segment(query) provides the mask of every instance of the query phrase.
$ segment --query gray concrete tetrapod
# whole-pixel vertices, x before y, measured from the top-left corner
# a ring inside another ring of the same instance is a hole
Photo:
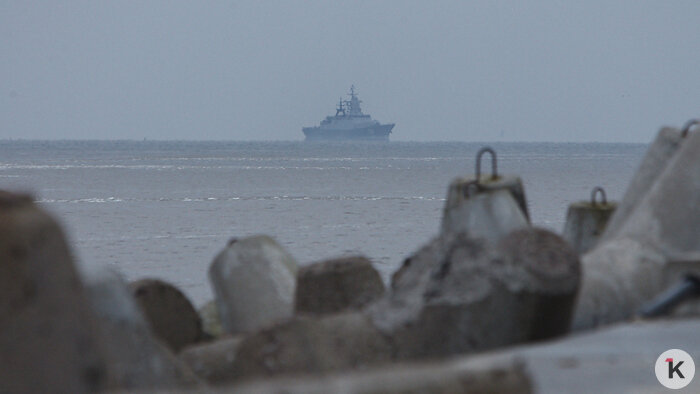
[[[483,148],[477,155],[476,172],[474,178],[457,178],[449,185],[446,202],[443,211],[441,230],[442,234],[463,232],[471,236],[484,238],[492,242],[496,242],[511,231],[520,228],[529,226],[529,218],[523,185],[519,177],[498,175],[495,152],[490,148]],[[481,156],[488,151],[492,156],[492,174],[487,176],[481,174]]]
[[[581,329],[614,322],[633,316],[642,304],[656,296],[677,279],[678,262],[691,262],[683,265],[685,271],[700,271],[700,133],[695,132],[688,136],[652,186],[620,226],[613,238],[602,241],[599,246],[583,257],[584,277],[573,328]]]
[[[586,253],[595,246],[604,230],[609,219],[615,211],[616,203],[607,201],[603,188],[598,187],[593,190],[593,194],[590,201],[583,201],[569,205],[563,232],[563,237],[579,255]],[[601,199],[597,200],[595,195],[601,195]]]
[[[678,150],[683,139],[681,131],[675,128],[665,127],[660,130],[655,139],[649,147],[627,188],[625,193],[618,206],[615,213],[610,219],[603,234],[600,236],[602,240],[612,239],[637,205],[649,190],[656,180],[666,167],[671,158],[673,158]]]

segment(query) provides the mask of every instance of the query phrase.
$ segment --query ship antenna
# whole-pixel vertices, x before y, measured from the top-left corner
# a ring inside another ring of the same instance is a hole
[[[345,115],[345,110],[343,106],[343,102],[342,97],[340,97],[338,107],[336,112],[336,116],[338,116],[338,114],[342,114]]]

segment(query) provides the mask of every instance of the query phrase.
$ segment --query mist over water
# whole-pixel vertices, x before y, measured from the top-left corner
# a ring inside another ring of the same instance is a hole
[[[370,258],[386,280],[402,260],[438,233],[447,185],[455,177],[474,173],[474,155],[485,143],[417,143],[413,142],[359,143],[118,141],[5,141],[0,141],[0,189],[30,192],[64,224],[76,255],[82,264],[113,266],[130,278],[155,277],[171,281],[185,291],[198,306],[212,297],[207,277],[208,265],[230,238],[268,233],[289,250],[302,264],[346,254],[362,253]],[[498,173],[520,175],[524,181],[533,224],[561,232],[569,202],[588,199],[593,186],[603,186],[610,200],[620,199],[647,146],[639,144],[491,143],[498,154]],[[491,171],[488,154],[481,168]]]

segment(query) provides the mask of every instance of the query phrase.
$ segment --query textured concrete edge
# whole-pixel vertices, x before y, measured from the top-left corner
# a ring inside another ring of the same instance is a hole
[[[303,375],[262,380],[195,391],[160,391],[164,393],[185,393],[200,392],[223,393],[368,393],[461,392],[448,390],[463,390],[465,382],[477,382],[481,379],[502,380],[505,386],[490,386],[493,392],[579,393],[600,392],[624,392],[635,393],[664,392],[664,388],[658,383],[653,371],[653,366],[659,354],[670,348],[681,348],[696,358],[700,357],[700,342],[696,339],[700,328],[700,319],[641,322],[629,322],[575,334],[555,340],[500,349],[484,353],[431,362],[390,364],[364,371],[342,372],[325,375]],[[699,392],[700,379],[695,379],[683,392]]]
[[[356,394],[383,393],[388,394],[473,392],[478,393],[533,393],[532,384],[524,362],[517,358],[484,361],[480,360],[469,360],[465,363],[462,359],[443,360],[432,362],[409,362],[386,365],[369,370],[334,373],[326,375],[302,375],[253,381],[232,385],[213,387],[203,390],[164,390],[157,393],[184,393],[204,392],[217,394],[232,393],[240,394],[267,393],[303,394],[352,393]]]

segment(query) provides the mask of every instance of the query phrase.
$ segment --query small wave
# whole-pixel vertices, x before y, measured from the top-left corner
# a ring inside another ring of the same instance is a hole
[[[157,170],[170,169],[180,169],[180,167],[185,168],[181,166],[167,165],[122,165],[118,164],[102,165],[88,165],[84,164],[72,165],[57,164],[53,165],[41,165],[19,164],[0,164],[0,170],[13,169],[29,169],[52,170],[84,169],[153,169]],[[202,168],[200,167],[191,166],[191,168]]]
[[[109,197],[105,198],[91,198],[69,199],[40,199],[35,202],[42,203],[103,203],[120,202],[124,202],[125,200],[120,198],[114,197]]]
[[[97,197],[73,199],[41,199],[36,201],[39,203],[119,203],[124,202],[128,203],[135,202],[183,202],[187,203],[194,202],[238,201],[436,201],[440,202],[445,201],[445,198],[437,197],[413,196],[404,197],[390,196],[298,196],[282,195],[280,196],[248,196],[220,197],[186,197],[177,199],[164,197],[148,199],[132,198],[106,197]]]
[[[78,239],[78,242],[95,242],[118,241],[144,241],[156,239],[196,239],[219,238],[225,238],[230,237],[230,234],[209,234],[187,235],[159,234],[161,235],[137,236],[99,237],[91,237]]]

